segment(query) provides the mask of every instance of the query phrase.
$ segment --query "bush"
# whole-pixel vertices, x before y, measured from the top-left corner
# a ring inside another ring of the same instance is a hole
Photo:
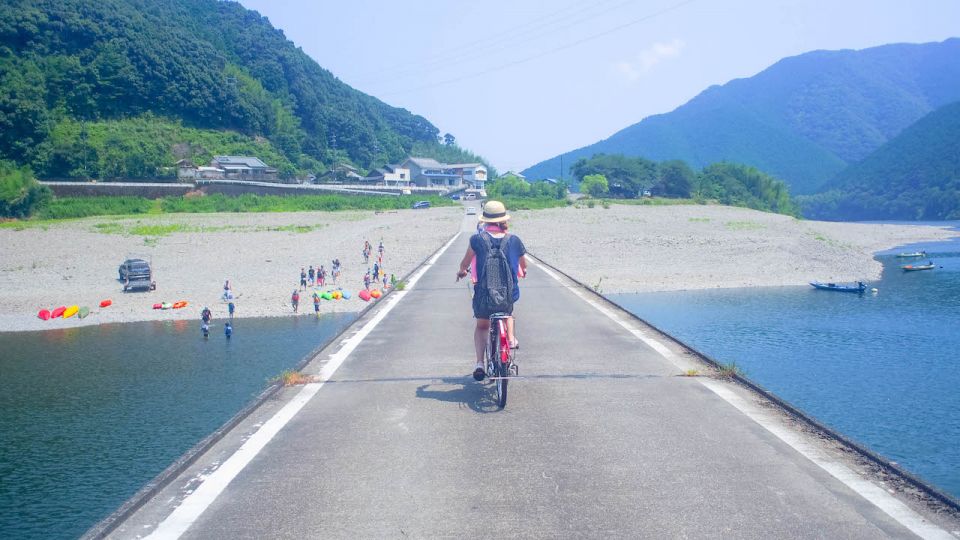
[[[34,179],[32,171],[26,167],[18,167],[10,161],[0,161],[0,217],[17,218],[25,218],[30,216],[39,209],[48,204],[52,196],[48,187],[41,185]]]

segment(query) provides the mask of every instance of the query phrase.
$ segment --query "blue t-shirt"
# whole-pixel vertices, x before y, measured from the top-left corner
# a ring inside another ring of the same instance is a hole
[[[483,275],[483,268],[486,258],[486,245],[479,235],[482,234],[487,234],[490,238],[494,248],[498,248],[500,242],[506,239],[507,243],[506,252],[507,258],[511,271],[515,287],[514,288],[513,301],[516,302],[520,297],[519,287],[518,270],[520,257],[526,254],[524,243],[518,237],[510,234],[501,239],[496,238],[486,232],[482,232],[473,235],[470,239],[470,246],[476,255],[477,275]]]

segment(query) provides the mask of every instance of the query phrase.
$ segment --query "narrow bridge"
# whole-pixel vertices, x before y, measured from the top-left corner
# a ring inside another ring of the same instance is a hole
[[[473,382],[472,324],[467,288],[453,279],[473,223],[467,218],[462,233],[411,277],[408,289],[391,293],[336,341],[320,352],[306,370],[325,382],[284,389],[256,409],[164,487],[107,532],[114,538],[562,538],[956,538],[955,515],[934,513],[923,502],[893,493],[833,442],[802,432],[789,417],[748,389],[712,376],[695,355],[541,264],[532,265],[517,306],[520,378],[512,382],[507,409],[497,410],[491,384]],[[689,369],[698,369],[702,376],[682,376]]]

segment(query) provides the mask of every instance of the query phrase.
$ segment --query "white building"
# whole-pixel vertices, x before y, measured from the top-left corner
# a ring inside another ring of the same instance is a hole
[[[441,163],[431,158],[418,158],[410,157],[398,166],[410,170],[410,178],[414,185],[425,187],[440,187],[457,188],[466,187],[483,190],[487,179],[487,169],[482,163],[461,163],[451,164]]]

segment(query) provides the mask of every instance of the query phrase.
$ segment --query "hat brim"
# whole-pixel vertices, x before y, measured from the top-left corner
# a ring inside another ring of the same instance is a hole
[[[511,218],[509,214],[505,214],[505,215],[493,218],[488,218],[482,215],[480,216],[479,221],[486,223],[499,223],[507,221]]]

